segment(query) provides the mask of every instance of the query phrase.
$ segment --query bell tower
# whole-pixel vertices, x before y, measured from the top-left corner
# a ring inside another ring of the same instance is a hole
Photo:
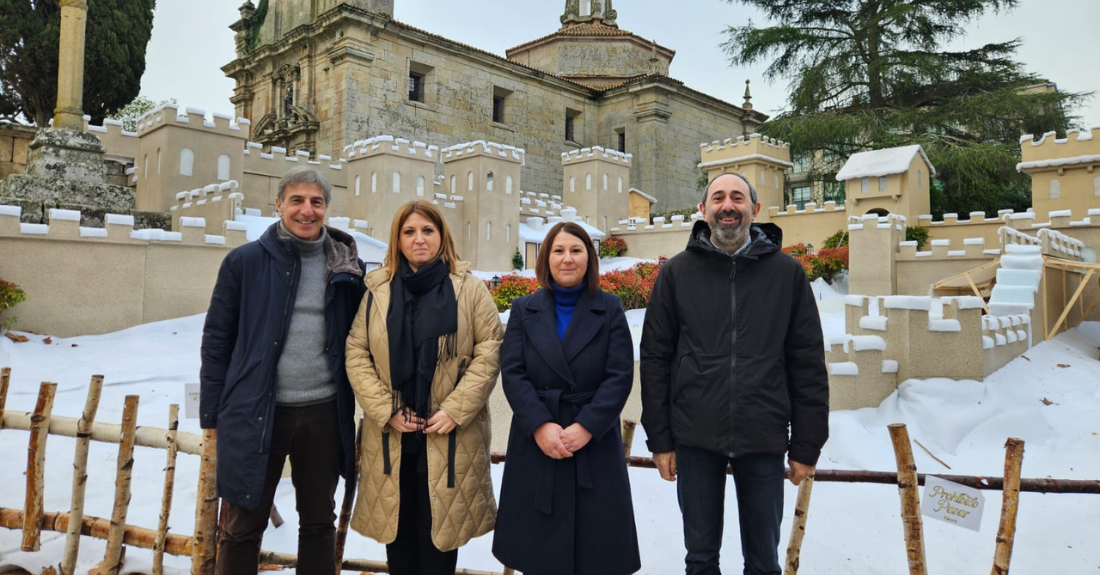
[[[612,6],[612,0],[566,0],[564,13],[560,18],[563,28],[578,24],[597,23],[612,27],[617,27],[616,19],[618,15]]]

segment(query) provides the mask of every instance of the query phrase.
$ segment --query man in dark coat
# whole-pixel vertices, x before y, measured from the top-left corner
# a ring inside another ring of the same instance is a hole
[[[800,263],[780,251],[782,232],[775,224],[752,224],[761,207],[749,181],[738,174],[722,174],[708,184],[699,208],[706,220],[695,224],[686,250],[665,263],[653,289],[644,324],[641,349],[642,422],[661,477],[676,484],[683,519],[687,575],[718,575],[722,535],[726,469],[733,468],[745,575],[779,575],[778,550],[785,474],[795,486],[812,474],[828,434],[828,384],[820,319],[811,287]],[[789,452],[790,471],[784,472],[783,455]]]
[[[364,265],[358,258],[355,240],[347,233],[323,225],[325,211],[331,200],[331,186],[319,172],[305,166],[289,170],[279,183],[276,206],[281,218],[257,240],[229,252],[221,266],[203,331],[200,406],[202,428],[216,430],[218,494],[228,506],[228,518],[220,540],[216,571],[220,575],[256,574],[261,541],[286,458],[290,456],[299,516],[298,574],[334,574],[335,493],[340,475],[350,478],[354,465],[354,401],[345,370],[345,340],[364,292]]]

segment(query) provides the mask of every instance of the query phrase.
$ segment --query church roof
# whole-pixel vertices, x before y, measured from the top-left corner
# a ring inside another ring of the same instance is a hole
[[[656,44],[652,41],[625,30],[621,29],[616,26],[609,26],[596,22],[589,22],[565,27],[547,35],[508,49],[506,53],[511,53],[556,37],[631,37],[647,44]],[[675,55],[675,50],[658,45],[663,50]]]

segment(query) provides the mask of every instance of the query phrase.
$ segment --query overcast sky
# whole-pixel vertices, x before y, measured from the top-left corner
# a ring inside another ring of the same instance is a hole
[[[752,19],[759,25],[765,23],[758,13],[743,6],[719,0],[619,0],[614,3],[620,27],[677,51],[669,74],[692,88],[741,106],[747,78],[751,81],[754,108],[772,115],[784,108],[788,83],[781,79],[770,85],[761,75],[765,66],[731,68],[719,46],[726,26],[743,24]],[[157,3],[152,38],[148,47],[146,72],[143,78],[142,94],[156,101],[174,98],[181,105],[232,114],[232,83],[219,69],[235,58],[233,32],[227,27],[239,18],[237,8],[244,0],[161,0]],[[1020,37],[1023,43],[1017,55],[1028,70],[1055,82],[1061,90],[1080,92],[1100,91],[1100,65],[1094,29],[1100,19],[1100,0],[1021,0],[1020,7],[1010,14],[989,15],[969,25],[969,33],[950,47],[957,50]],[[505,2],[498,0],[395,0],[395,18],[405,23],[502,56],[506,49],[556,31],[565,2],[560,0],[525,0]],[[1100,126],[1100,97],[1095,96],[1078,112],[1085,126]]]

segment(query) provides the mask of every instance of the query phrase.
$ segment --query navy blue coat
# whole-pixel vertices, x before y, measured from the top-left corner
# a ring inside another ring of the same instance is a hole
[[[203,331],[201,354],[200,426],[205,429],[217,429],[217,479],[219,496],[237,505],[252,509],[260,503],[271,440],[275,401],[276,369],[289,328],[301,270],[299,255],[289,242],[278,241],[275,223],[258,240],[236,248],[225,257],[220,268]],[[328,276],[325,292],[326,347],[330,369],[337,386],[338,423],[343,446],[340,470],[347,479],[354,468],[354,399],[345,370],[345,340],[365,290],[363,263],[355,257],[353,238],[337,229],[325,228],[332,240],[348,245],[352,261],[340,262]]]
[[[604,292],[581,295],[563,339],[558,338],[553,294],[545,289],[514,301],[501,349],[502,385],[513,412],[492,553],[505,565],[529,575],[624,575],[641,569],[628,475],[624,459],[619,416],[632,388],[634,362],[631,335],[619,298]],[[537,427],[552,420],[564,428],[576,421],[593,435],[592,440],[570,458],[555,460],[544,455],[532,436]]]

